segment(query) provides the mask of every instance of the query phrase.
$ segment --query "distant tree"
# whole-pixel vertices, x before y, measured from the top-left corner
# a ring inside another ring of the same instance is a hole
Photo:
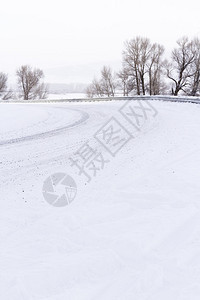
[[[149,79],[149,94],[152,95],[158,95],[163,92],[164,85],[164,81],[162,80],[162,76],[161,76],[163,72],[162,69],[162,61],[161,61],[163,53],[164,53],[164,47],[156,43],[152,45],[148,61],[147,62],[148,73]]]
[[[123,96],[128,96],[131,91],[135,88],[135,82],[133,76],[132,76],[127,68],[123,67],[117,74],[118,80],[118,84],[119,88],[123,91]]]
[[[164,52],[164,47],[158,44],[152,44],[148,38],[139,37],[135,38],[125,42],[125,49],[123,52],[123,64],[128,71],[129,74],[131,74],[133,82],[133,86],[135,86],[137,95],[145,95],[148,91],[151,95],[160,94],[163,84],[163,80],[161,80],[162,68],[162,56]]]
[[[26,100],[33,99],[37,99],[46,97],[47,91],[47,89],[44,84],[40,82],[41,80],[44,76],[43,71],[39,69],[34,69],[28,65],[23,65],[18,69],[16,73],[17,77],[17,82],[19,87],[22,92],[23,99]]]
[[[101,78],[98,80],[94,79],[92,83],[88,87],[86,91],[89,98],[106,96],[111,97],[115,95],[116,88],[119,88],[122,92],[124,96],[128,96],[130,93],[140,95],[150,94],[151,95],[170,94],[177,96],[181,91],[189,95],[194,96],[200,94],[200,39],[196,38],[190,41],[187,37],[182,37],[177,42],[177,46],[171,53],[171,61],[163,60],[164,48],[163,46],[157,43],[152,44],[148,38],[138,36],[130,40],[125,42],[125,46],[122,59],[122,68],[118,73],[114,73],[109,66],[104,66],[101,72]]]
[[[102,97],[103,95],[103,93],[100,81],[99,81],[95,78],[94,78],[91,84],[87,87],[86,92],[87,97],[89,98],[98,97]]]
[[[93,98],[95,95],[92,84],[90,84],[86,89],[85,93],[86,93],[87,98]]]
[[[104,95],[108,96],[108,97],[112,96],[113,98],[115,94],[116,84],[116,80],[115,76],[112,71],[110,67],[104,66],[101,72],[101,78],[100,83],[101,89]]]
[[[123,63],[125,66],[133,76],[134,80],[136,84],[137,94],[139,95],[143,94],[144,96],[146,92],[145,75],[148,71],[147,67],[147,63],[150,55],[151,49],[150,39],[139,37],[137,37],[133,39],[125,42],[125,49],[123,52]]]
[[[2,72],[0,72],[0,93],[4,92],[7,88],[7,80],[8,78],[6,74]]]
[[[172,90],[172,95],[177,96],[180,91],[186,92],[188,86],[191,78],[193,75],[193,71],[192,66],[194,62],[195,58],[195,52],[192,44],[189,40],[188,37],[183,37],[177,41],[178,47],[179,48],[175,48],[172,52],[171,58],[171,62],[170,63],[166,61],[165,63],[166,73],[168,78],[173,81]]]
[[[4,73],[0,72],[0,98],[3,100],[7,100],[13,98],[13,92],[11,90],[7,90],[7,84],[8,76]]]
[[[198,38],[194,38],[196,39],[193,39],[191,43],[192,43],[192,47],[194,52],[195,57],[192,66],[192,76],[189,85],[188,94],[191,96],[195,96],[199,94],[200,90],[200,41]]]
[[[40,84],[36,87],[33,90],[33,99],[46,99],[48,95],[48,86],[46,84],[42,83]]]
[[[107,96],[108,97],[113,96],[113,98],[115,94],[115,90],[117,86],[116,76],[115,75],[112,71],[110,67],[104,66],[101,72],[101,76],[100,80],[97,80],[95,77],[92,82],[86,89],[86,94],[88,98],[99,97]]]

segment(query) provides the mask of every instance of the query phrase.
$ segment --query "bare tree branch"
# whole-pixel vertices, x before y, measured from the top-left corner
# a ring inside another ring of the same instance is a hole
[[[6,90],[7,86],[7,80],[8,78],[6,74],[2,72],[0,72],[0,93]]]

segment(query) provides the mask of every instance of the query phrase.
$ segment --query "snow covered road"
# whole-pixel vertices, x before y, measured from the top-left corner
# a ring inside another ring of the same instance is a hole
[[[158,113],[155,118],[150,116],[139,131],[118,112],[124,101],[111,101],[113,102],[49,104],[0,104],[0,174],[1,178],[0,203],[0,299],[5,300],[128,300],[136,299],[161,300],[184,300],[199,299],[200,295],[200,173],[200,105],[185,103],[176,103],[151,101]],[[43,183],[48,176],[58,172],[70,174],[77,183],[78,191],[76,198],[70,205],[62,208],[55,208],[45,201],[42,193]],[[70,165],[70,159],[86,142],[103,154],[109,162],[88,182],[84,174],[79,175],[76,167]],[[112,116],[133,136],[114,157],[95,139],[95,133],[109,121]]]
[[[2,126],[0,130],[1,137],[0,145],[15,143],[28,140],[34,140],[39,138],[43,138],[47,136],[51,136],[72,127],[76,126],[80,124],[89,118],[89,115],[85,112],[73,109],[67,108],[67,113],[64,107],[61,108],[54,106],[53,112],[52,114],[52,109],[47,108],[47,105],[41,106],[43,105],[31,105],[31,114],[30,111],[30,107],[23,105],[12,105],[10,110],[7,109],[7,105],[1,105],[2,109]],[[59,119],[56,114],[56,113],[56,109],[59,110]],[[5,136],[10,139],[5,140]]]

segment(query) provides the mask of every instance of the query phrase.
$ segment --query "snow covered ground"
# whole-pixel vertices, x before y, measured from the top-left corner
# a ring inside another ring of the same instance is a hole
[[[113,102],[48,104],[0,104],[0,176],[1,180],[0,199],[0,300],[139,300],[199,300],[200,294],[200,156],[200,105],[187,103],[175,103],[156,101],[150,101],[158,113],[155,117],[147,110],[148,116],[139,130],[118,111],[126,102],[112,101]],[[58,172],[66,173],[75,179],[77,186],[77,195],[72,203],[64,207],[55,207],[47,203],[43,196],[43,183],[47,177]],[[107,162],[88,183],[85,174],[80,175],[77,166],[71,166],[70,158],[76,156],[75,152],[82,149],[83,145],[88,145],[102,154]],[[107,126],[111,117],[111,123],[124,126],[121,135],[127,143],[113,156],[95,137],[101,128]]]

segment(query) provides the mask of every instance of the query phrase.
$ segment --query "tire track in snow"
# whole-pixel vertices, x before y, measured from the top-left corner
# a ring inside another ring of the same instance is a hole
[[[3,146],[28,141],[37,139],[46,138],[51,136],[56,135],[70,128],[76,127],[84,122],[89,118],[89,114],[84,111],[76,109],[66,108],[63,107],[62,109],[65,109],[77,112],[81,114],[80,118],[74,122],[70,124],[45,132],[35,134],[23,137],[22,137],[11,139],[0,141],[0,146]],[[58,108],[57,106],[56,109]]]

